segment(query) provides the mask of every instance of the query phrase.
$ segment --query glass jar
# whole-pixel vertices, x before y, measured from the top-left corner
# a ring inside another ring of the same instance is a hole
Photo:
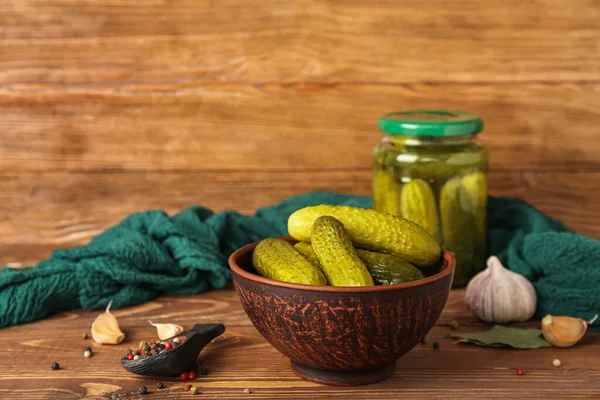
[[[471,278],[485,267],[486,253],[486,217],[488,154],[485,148],[476,140],[476,135],[483,129],[483,120],[474,114],[460,111],[418,110],[390,113],[379,119],[379,128],[386,134],[373,151],[373,207],[379,211],[401,216],[422,226],[448,250],[456,254],[457,264],[453,287],[465,286]]]

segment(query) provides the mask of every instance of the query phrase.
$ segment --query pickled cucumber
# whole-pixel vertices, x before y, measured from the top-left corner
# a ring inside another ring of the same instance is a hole
[[[420,270],[398,256],[357,249],[357,253],[373,277],[375,283],[381,285],[394,284],[408,282],[424,278],[425,276]]]
[[[407,149],[405,153],[400,154],[389,149],[386,154],[384,166],[395,176],[399,178],[423,179],[427,181],[443,181],[472,172],[477,171],[481,169],[482,164],[487,163],[487,154],[479,151],[466,151],[454,153],[449,149],[444,148],[438,149],[434,147],[428,147],[421,149],[413,148]]]
[[[327,285],[327,279],[321,270],[302,255],[288,242],[280,239],[271,238],[261,241],[256,247],[253,252],[252,259],[253,265],[257,272],[262,276],[280,281],[313,285]]]
[[[378,253],[360,249],[356,249],[358,256],[365,265],[372,276],[376,285],[383,285],[394,284],[407,282],[424,278],[424,274],[418,269],[409,263],[399,257],[389,254]],[[318,264],[318,260],[310,243],[298,242],[295,246],[306,258]]]
[[[441,244],[441,240],[440,222],[437,208],[437,203],[433,192],[429,184],[425,181],[421,179],[414,179],[404,185],[401,195],[401,216],[414,222],[423,228]]]
[[[441,252],[440,246],[434,238],[422,228],[413,222],[400,217],[380,213],[374,210],[343,206],[319,205],[298,210],[289,217],[288,224],[288,230],[291,236],[300,241],[310,242],[313,225],[318,218],[325,215],[333,216],[343,224],[355,245],[365,249],[396,255],[416,266],[425,267],[434,265],[439,260]]]
[[[388,213],[396,216],[400,215],[400,191],[398,183],[394,177],[384,170],[375,170],[373,179],[374,209],[383,213]]]
[[[487,196],[487,180],[486,175],[482,172],[477,172],[464,176],[462,179],[462,183],[469,195],[476,219],[476,224],[478,232],[479,233],[485,234],[486,230],[486,218]]]
[[[473,256],[473,262],[474,274],[485,268],[485,262],[487,258],[486,224],[487,206],[487,178],[485,173],[481,172],[476,172],[463,177],[462,182],[468,193],[472,204],[476,230],[474,255]]]
[[[454,178],[445,183],[441,191],[440,198],[440,217],[441,217],[444,247],[454,253],[457,263],[453,286],[461,286],[465,285],[473,274],[473,258],[476,229],[473,214],[473,207],[468,193],[466,189],[459,178]]]
[[[313,263],[321,268],[317,257],[310,243],[303,242],[299,242],[294,245],[294,246],[303,256]]]
[[[330,216],[320,216],[314,223],[312,229],[311,244],[323,271],[325,274],[330,285],[335,286],[370,286],[374,285],[373,279],[363,262],[359,258],[353,246],[349,235],[341,222],[335,218]]]

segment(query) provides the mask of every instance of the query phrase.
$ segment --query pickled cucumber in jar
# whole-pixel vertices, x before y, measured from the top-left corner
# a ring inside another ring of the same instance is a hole
[[[420,225],[446,249],[455,254],[457,265],[453,287],[465,286],[472,277],[484,268],[487,254],[486,221],[488,152],[477,140],[477,134],[483,130],[483,121],[475,114],[459,111],[425,110],[389,113],[379,120],[379,128],[385,135],[373,152],[373,207],[378,211],[399,215]]]

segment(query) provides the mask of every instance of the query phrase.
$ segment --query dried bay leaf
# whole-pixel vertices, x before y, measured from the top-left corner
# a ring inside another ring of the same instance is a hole
[[[510,347],[518,349],[532,349],[552,346],[541,337],[542,333],[540,329],[527,329],[508,327],[496,325],[489,330],[482,332],[460,333],[447,335],[448,338],[459,339],[458,343],[465,343],[488,347]]]

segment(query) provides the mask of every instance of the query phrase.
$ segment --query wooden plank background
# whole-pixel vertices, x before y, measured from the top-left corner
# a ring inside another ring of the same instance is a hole
[[[82,244],[129,213],[157,207],[173,213],[195,203],[217,209],[234,208],[246,213],[294,194],[314,189],[370,194],[370,150],[380,137],[376,127],[377,118],[388,111],[419,107],[462,109],[478,112],[488,124],[480,139],[491,149],[491,190],[496,195],[522,196],[581,233],[600,238],[600,204],[597,200],[600,178],[600,2],[596,0],[479,1],[473,0],[385,1],[259,0],[140,0],[133,2],[106,0],[0,0],[0,263],[32,263],[48,255],[52,248]]]

